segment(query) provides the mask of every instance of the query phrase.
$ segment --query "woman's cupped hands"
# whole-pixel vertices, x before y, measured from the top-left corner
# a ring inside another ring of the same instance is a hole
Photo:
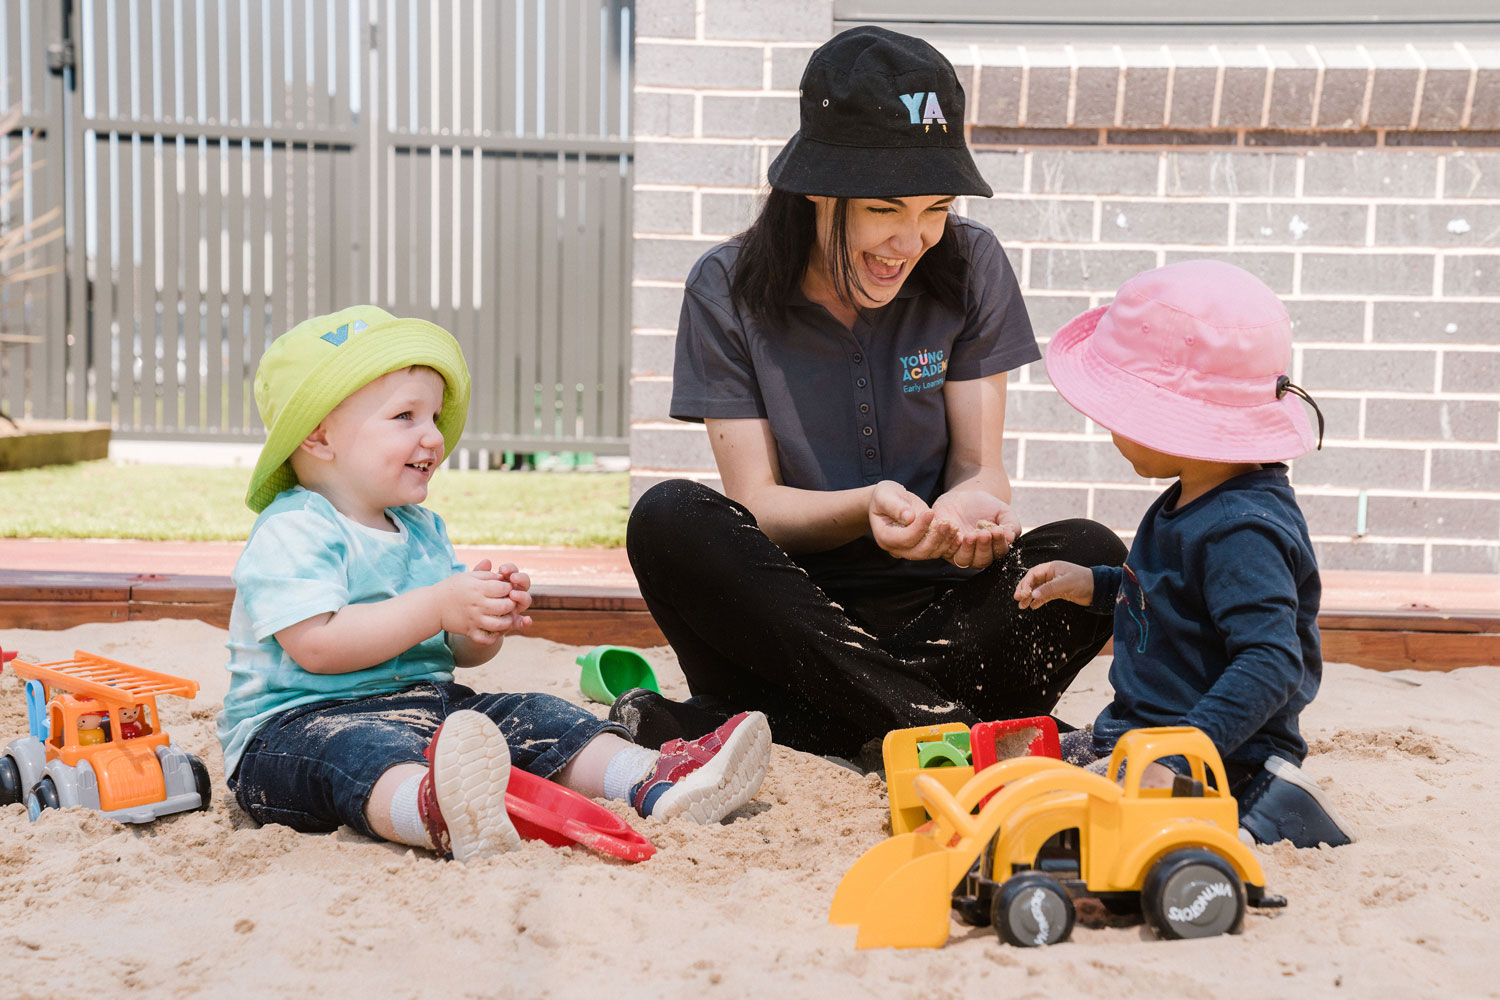
[[[943,494],[930,506],[896,481],[881,481],[871,495],[868,511],[872,534],[881,548],[898,558],[916,560],[941,558],[960,568],[984,568],[1005,555],[1022,530],[1019,519],[1009,505],[983,490],[963,489]]]

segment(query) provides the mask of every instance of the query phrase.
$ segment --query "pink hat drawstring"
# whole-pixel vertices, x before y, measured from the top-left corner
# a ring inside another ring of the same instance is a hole
[[[1316,450],[1321,450],[1324,434],[1325,424],[1324,417],[1316,402],[1306,390],[1292,383],[1289,376],[1283,375],[1278,378],[1276,386],[1276,397],[1279,399],[1289,392],[1299,397],[1311,405],[1315,412],[1318,422],[1318,438]]]

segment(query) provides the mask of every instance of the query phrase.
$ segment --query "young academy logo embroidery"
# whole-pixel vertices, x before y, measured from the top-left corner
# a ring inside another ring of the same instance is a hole
[[[1130,619],[1137,626],[1136,652],[1143,653],[1147,647],[1149,626],[1148,605],[1144,590],[1132,568],[1125,564],[1121,585],[1116,598],[1116,604],[1122,606]]]
[[[919,392],[940,386],[944,383],[947,361],[944,350],[934,349],[923,349],[907,356],[901,356],[903,392]]]
[[[351,333],[357,333],[365,329],[368,325],[362,320],[355,320],[353,324],[342,324],[337,329],[324,333],[320,338],[335,346],[341,346]]]
[[[929,131],[932,123],[940,124],[944,132],[947,132],[946,118],[938,102],[936,92],[918,92],[899,95],[900,99],[909,112],[910,124],[922,124],[925,132]]]

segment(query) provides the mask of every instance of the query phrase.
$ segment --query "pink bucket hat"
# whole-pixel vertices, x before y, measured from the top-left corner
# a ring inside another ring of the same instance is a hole
[[[1052,338],[1046,353],[1046,368],[1053,385],[1071,405],[1107,429],[1154,450],[1185,458],[1226,462],[1280,461],[1303,455],[1315,447],[1310,425],[1296,396],[1312,401],[1304,391],[1290,382],[1291,324],[1283,304],[1263,282],[1240,268],[1221,261],[1197,259],[1140,273],[1123,284],[1112,303],[1077,315]],[[1319,446],[1323,419],[1319,411]]]

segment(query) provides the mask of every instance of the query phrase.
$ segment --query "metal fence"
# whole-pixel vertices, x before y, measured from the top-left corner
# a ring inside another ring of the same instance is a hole
[[[39,250],[28,267],[56,258],[59,273],[27,284],[23,300],[0,301],[9,328],[41,336],[0,358],[0,406],[35,417],[108,419],[117,436],[237,441],[261,437],[250,380],[266,343],[304,317],[363,300],[438,322],[458,336],[473,372],[475,392],[463,447],[492,451],[570,450],[625,454],[627,447],[631,148],[628,119],[633,41],[629,0],[0,0],[0,105],[22,105],[18,132],[0,139],[0,158],[21,139],[34,169],[0,172],[0,185],[27,184],[23,215],[66,203],[66,238],[55,251]]]

